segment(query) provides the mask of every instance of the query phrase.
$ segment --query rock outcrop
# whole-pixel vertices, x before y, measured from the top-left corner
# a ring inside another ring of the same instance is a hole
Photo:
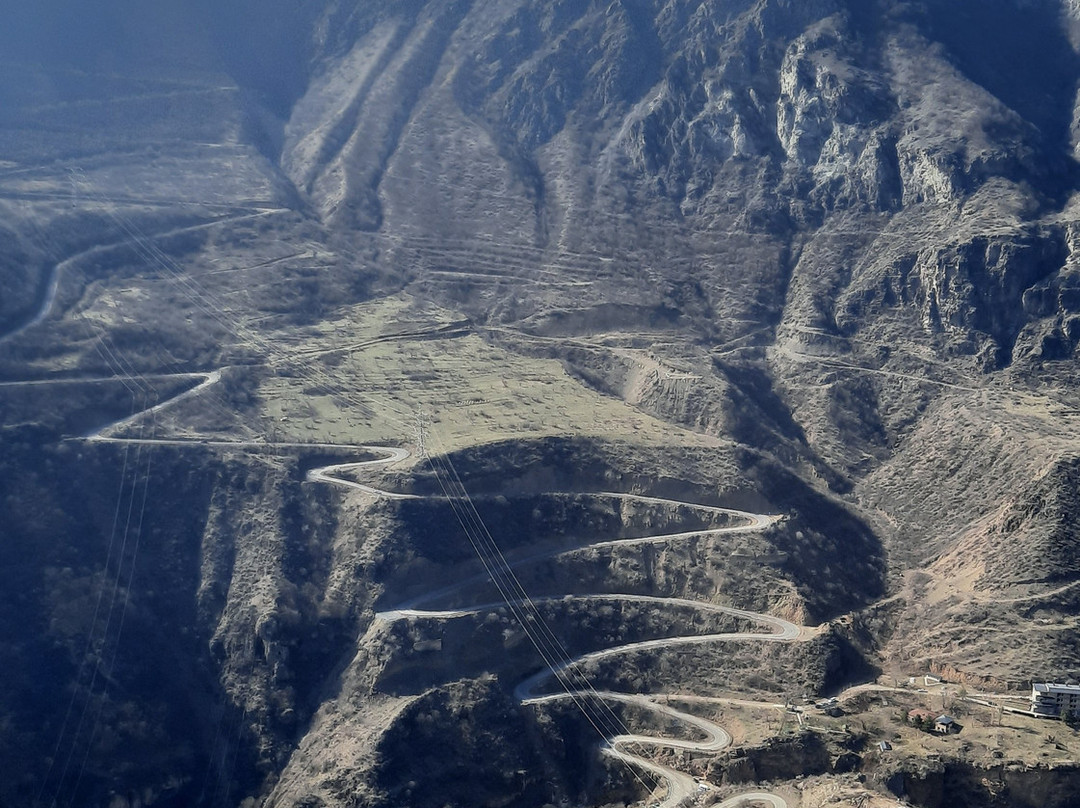
[[[518,555],[575,538],[671,531],[689,540],[616,552],[602,545],[520,571],[523,586],[554,599],[543,615],[575,649],[723,624],[675,610],[585,607],[561,596],[593,593],[696,598],[833,625],[800,646],[607,660],[593,672],[630,689],[680,685],[774,694],[839,686],[882,656],[984,682],[1076,676],[1077,349],[1080,344],[1079,0],[493,0],[194,4],[161,12],[124,0],[97,17],[74,7],[63,35],[51,36],[19,0],[0,69],[0,374],[0,466],[4,603],[0,663],[14,675],[0,697],[0,768],[19,775],[0,784],[3,804],[413,805],[640,798],[629,776],[603,767],[588,727],[568,713],[519,710],[512,687],[540,663],[508,612],[393,622],[375,612],[482,569],[460,511],[441,498],[463,481],[480,522]],[[370,442],[423,445],[432,422],[448,434],[431,467],[387,475],[405,500],[304,480],[304,472]],[[703,538],[717,524],[687,504],[614,502],[598,492],[648,494],[784,516],[766,530]],[[724,781],[782,776],[783,746],[724,762]],[[172,407],[147,409],[159,390],[226,367],[224,384]],[[841,615],[889,602],[856,647],[839,628]],[[897,774],[931,806],[952,774]],[[116,444],[84,439],[103,423],[144,409]],[[800,739],[794,769],[836,769],[809,737]],[[492,768],[472,778],[465,763],[486,748]],[[103,20],[125,21],[110,41]]]

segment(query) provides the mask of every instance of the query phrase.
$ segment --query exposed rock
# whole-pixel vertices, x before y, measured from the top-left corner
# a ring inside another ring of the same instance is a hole
[[[769,780],[783,780],[802,775],[819,774],[831,770],[829,749],[817,733],[807,732],[790,739],[776,739],[762,746],[737,750],[709,764],[708,779],[716,784],[742,783]]]
[[[1080,774],[1075,767],[1046,768],[1006,765],[985,769],[958,762],[917,763],[909,760],[901,770],[891,769],[874,774],[895,794],[922,808],[936,808],[947,806],[1015,806],[1022,808],[1040,806],[1063,807],[1072,803]]]
[[[198,4],[159,11],[125,0],[98,14],[72,6],[55,33],[20,1],[0,40],[1,372],[21,385],[0,389],[4,603],[0,751],[3,804],[454,805],[641,799],[636,781],[598,756],[599,736],[569,712],[519,710],[511,692],[542,661],[509,610],[384,621],[375,612],[475,575],[477,588],[445,596],[453,606],[500,599],[475,552],[477,534],[521,559],[553,546],[568,552],[515,568],[516,584],[549,600],[537,613],[575,653],[674,632],[724,630],[741,623],[679,607],[575,600],[586,594],[689,598],[830,624],[805,643],[632,652],[592,666],[596,679],[637,691],[818,692],[871,676],[879,654],[975,683],[1075,676],[1078,672],[1076,361],[1080,339],[1079,0],[617,0],[497,0]],[[951,762],[883,776],[921,805],[1065,803],[1072,772],[973,771]],[[729,783],[853,769],[870,759],[804,735],[715,762],[714,777]],[[303,480],[306,471],[370,443],[425,443],[434,462],[381,477],[405,500]],[[81,438],[180,389],[175,373],[227,369],[222,385],[129,422],[116,444]],[[695,503],[784,516],[768,530],[700,536],[736,517],[705,516]],[[684,538],[616,547],[582,542],[670,534]],[[611,492],[683,500],[628,503]]]

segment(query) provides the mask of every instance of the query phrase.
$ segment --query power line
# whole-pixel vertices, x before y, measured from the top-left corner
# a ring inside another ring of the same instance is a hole
[[[573,683],[567,681],[566,676],[584,677],[581,673],[572,670],[569,657],[517,580],[472,502],[450,458],[445,454],[435,462],[444,463],[442,475],[434,462],[432,466],[441,485],[445,485],[444,474],[448,471],[459,492],[458,496],[451,496],[449,488],[444,488],[452,504],[462,498],[469,506],[463,511],[455,507],[455,513],[492,580],[500,590],[523,630],[531,640],[555,678],[570,695],[574,691]],[[251,331],[239,321],[226,322],[222,309],[185,275],[173,259],[139,234],[137,225],[120,217],[113,209],[110,214],[139,247],[147,257],[168,273],[189,298],[213,319],[255,341],[269,354],[288,363],[288,359],[270,343]],[[605,735],[601,725],[608,725],[608,732],[630,732],[586,679],[586,689],[604,709],[598,717],[573,694],[572,698],[599,733]],[[300,376],[334,386],[330,376],[308,365],[300,369]],[[345,397],[373,415],[374,410],[350,391]],[[383,410],[380,414],[401,425],[405,423],[404,418]],[[524,612],[513,605],[519,599],[529,604],[529,610]],[[418,428],[418,444],[423,445],[424,429],[422,421]],[[530,626],[538,626],[542,631],[538,637]],[[641,779],[635,770],[634,776]]]
[[[428,439],[425,413],[409,412],[393,403],[379,401],[377,413],[372,398],[351,390],[337,393],[367,413],[384,419],[404,430],[413,427],[419,457],[427,459],[442,491],[486,572],[554,678],[601,736],[621,728],[630,734],[620,719],[582,673],[574,668],[574,663],[520,582],[476,508],[453,461],[451,453],[440,443],[440,453],[432,456],[427,449]],[[182,293],[212,321],[238,336],[251,340],[271,360],[289,368],[296,377],[337,389],[339,381],[314,363],[299,363],[250,326],[250,322],[234,316],[186,274],[175,260],[142,234],[138,225],[120,214],[112,207],[109,214],[130,238],[143,258],[163,271]],[[647,786],[630,763],[619,758],[643,786]],[[591,707],[588,702],[594,702],[602,707]]]

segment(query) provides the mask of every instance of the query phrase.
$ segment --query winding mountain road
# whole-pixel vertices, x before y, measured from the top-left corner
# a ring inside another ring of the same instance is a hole
[[[714,754],[730,746],[732,738],[719,724],[677,709],[663,702],[679,696],[630,694],[607,691],[565,689],[558,692],[540,693],[541,685],[552,679],[564,681],[560,675],[567,670],[600,660],[635,652],[720,642],[793,642],[807,636],[799,626],[778,617],[690,599],[623,594],[601,594],[530,598],[531,605],[572,600],[611,600],[681,607],[738,617],[771,628],[771,632],[733,632],[671,637],[629,643],[580,655],[557,666],[544,668],[521,682],[515,689],[515,698],[526,705],[588,697],[616,703],[630,704],[675,721],[704,735],[700,740],[655,737],[637,734],[619,734],[606,738],[601,752],[637,769],[651,773],[667,783],[667,794],[654,808],[674,808],[688,798],[712,789],[692,776],[631,751],[629,747],[653,747]],[[671,542],[693,537],[764,530],[782,517],[654,497],[614,492],[597,492],[594,496],[652,504],[677,505],[716,515],[724,515],[740,522],[729,526],[584,543],[574,547],[553,549],[506,562],[511,569],[591,548]],[[418,607],[487,582],[487,573],[472,576],[376,614],[377,621],[460,618],[508,606],[523,606],[525,601],[504,601],[444,609]],[[388,456],[370,461],[328,466],[308,472],[308,481],[323,482],[390,498],[417,498],[337,477],[337,473],[405,460],[404,450],[385,450]],[[787,808],[786,802],[776,794],[754,792],[742,794],[720,803],[720,808],[764,804],[778,808]]]
[[[730,735],[718,724],[670,706],[667,699],[695,700],[680,694],[641,695],[607,691],[563,689],[557,692],[542,692],[542,685],[553,679],[566,682],[559,674],[590,662],[640,651],[722,642],[793,642],[809,636],[801,627],[778,617],[690,599],[624,594],[594,594],[529,599],[531,604],[572,600],[608,600],[688,608],[736,617],[768,627],[769,632],[735,632],[680,636],[634,642],[582,654],[553,667],[544,668],[519,683],[514,694],[523,704],[533,705],[586,696],[609,702],[633,705],[676,722],[701,735],[701,739],[663,738],[627,733],[606,737],[601,752],[638,770],[648,772],[667,783],[666,796],[651,808],[674,808],[688,798],[712,790],[712,786],[630,750],[650,747],[716,754],[733,743]],[[202,379],[196,386],[142,411],[111,423],[84,438],[92,442],[120,442],[151,445],[182,445],[264,449],[269,446],[314,448],[361,451],[378,456],[369,460],[327,465],[310,470],[305,477],[309,482],[333,485],[372,496],[394,499],[419,499],[417,495],[388,491],[340,475],[402,462],[410,456],[404,448],[358,445],[251,442],[219,440],[119,437],[114,433],[144,417],[199,394],[222,379],[219,371],[177,375]],[[596,492],[593,496],[657,505],[678,506],[730,519],[736,524],[648,536],[580,542],[570,547],[560,546],[505,561],[510,569],[593,548],[674,542],[695,537],[759,531],[779,521],[781,517],[655,497],[615,492]],[[452,619],[521,603],[500,602],[445,609],[419,607],[488,582],[488,574],[477,574],[376,614],[376,620]],[[715,804],[713,808],[730,808],[759,804],[787,808],[785,800],[774,794],[752,791]]]
[[[391,447],[361,446],[360,449],[384,456],[368,461],[354,462],[324,466],[308,471],[306,477],[309,482],[321,482],[339,486],[390,499],[418,499],[416,495],[381,490],[337,475],[364,468],[387,465],[403,461],[411,455],[406,449]]]
[[[132,235],[110,243],[91,246],[53,264],[42,282],[44,286],[37,309],[27,321],[17,325],[6,333],[0,335],[0,341],[9,340],[40,324],[50,316],[56,303],[62,276],[66,269],[89,257],[104,255],[114,250],[139,244],[145,241],[153,241],[206,230],[226,224],[288,212],[286,208],[242,208],[240,212],[146,236]]]
[[[93,442],[134,442],[163,444],[170,442],[166,439],[135,439],[114,437],[110,434],[150,415],[155,414],[166,408],[171,407],[184,400],[196,396],[209,387],[218,383],[221,379],[221,370],[215,370],[204,373],[178,374],[173,378],[202,378],[201,382],[193,387],[146,409],[140,411],[132,415],[111,423],[91,434],[86,436],[86,440]],[[189,443],[194,441],[178,441],[182,443]]]

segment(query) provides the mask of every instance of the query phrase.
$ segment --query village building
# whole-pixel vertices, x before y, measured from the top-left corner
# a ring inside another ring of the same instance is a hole
[[[935,717],[935,713],[923,708],[910,709],[907,715],[908,721],[911,723],[933,721]]]
[[[960,731],[960,725],[950,716],[944,714],[937,717],[934,722],[934,727],[935,731],[941,734],[953,734]]]
[[[1047,683],[1033,683],[1031,697],[1032,713],[1038,716],[1061,716],[1080,715],[1080,686],[1063,684]]]

